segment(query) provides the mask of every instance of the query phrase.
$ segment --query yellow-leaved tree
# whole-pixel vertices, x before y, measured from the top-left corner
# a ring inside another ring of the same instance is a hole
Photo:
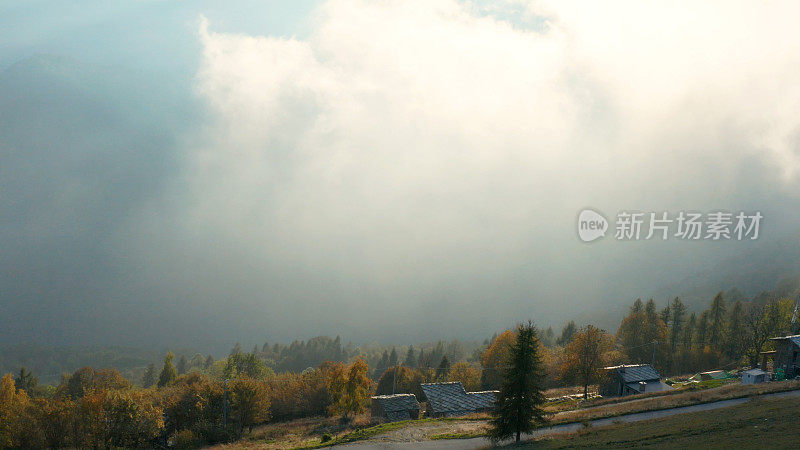
[[[25,418],[26,409],[30,406],[30,401],[24,390],[17,391],[14,380],[11,374],[5,374],[0,381],[0,448],[11,448],[25,446],[22,439],[23,431],[27,421]]]
[[[481,356],[482,371],[481,380],[481,384],[484,389],[498,389],[502,385],[504,368],[509,358],[511,351],[511,347],[516,340],[516,333],[511,330],[507,330],[495,337],[487,349]]]
[[[480,368],[474,366],[464,361],[461,361],[454,364],[450,369],[448,376],[447,381],[460,381],[467,391],[475,391],[480,390],[481,372]]]
[[[342,365],[335,366],[329,374],[327,386],[331,399],[329,410],[330,414],[335,415],[341,414],[344,419],[349,419],[353,415],[365,411],[369,397],[371,381],[368,375],[369,367],[363,359],[359,358],[348,366]]]
[[[269,412],[270,404],[269,393],[266,385],[263,381],[256,380],[247,375],[241,375],[231,383],[230,389],[232,400],[232,408],[234,415],[238,421],[238,432],[241,436],[246,426],[251,431],[255,424],[264,422],[269,419]]]

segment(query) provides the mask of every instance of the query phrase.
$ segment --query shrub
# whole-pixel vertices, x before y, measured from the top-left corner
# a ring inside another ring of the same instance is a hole
[[[269,419],[269,412],[270,402],[266,385],[262,382],[251,378],[246,375],[242,375],[231,383],[229,387],[233,416],[238,424],[238,431],[241,436],[245,427],[248,427],[251,431],[254,424],[259,423],[263,423]]]
[[[202,443],[194,433],[190,430],[185,429],[179,431],[174,435],[172,440],[172,444],[175,448],[182,449],[189,449],[196,448],[200,447]]]
[[[76,400],[85,396],[93,391],[108,390],[125,390],[130,389],[131,385],[129,381],[123,377],[117,370],[111,369],[102,369],[98,370],[90,367],[84,367],[77,370],[71,375],[63,377],[61,383],[56,390],[55,395],[59,397],[64,397]]]

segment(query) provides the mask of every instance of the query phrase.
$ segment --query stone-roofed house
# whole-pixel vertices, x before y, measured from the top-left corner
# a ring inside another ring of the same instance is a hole
[[[391,422],[403,420],[418,419],[420,412],[420,405],[414,394],[395,394],[393,395],[372,396],[372,413],[373,417],[381,417]]]
[[[608,367],[604,368],[607,372],[599,387],[600,394],[604,396],[623,396],[644,393],[665,391],[674,389],[672,387],[662,382],[660,375],[650,364],[640,364],[638,365],[623,365]]]
[[[771,338],[775,342],[774,365],[774,370],[782,369],[786,378],[793,378],[800,375],[800,335],[791,335],[787,336]]]
[[[428,405],[427,412],[430,417],[446,417],[464,415],[479,412],[488,411],[494,409],[497,391],[466,392],[461,382],[443,382],[441,383],[422,383],[421,387],[427,399]]]

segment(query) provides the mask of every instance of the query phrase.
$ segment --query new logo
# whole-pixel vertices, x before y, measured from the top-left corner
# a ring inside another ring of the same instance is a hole
[[[578,234],[580,239],[585,242],[590,242],[605,236],[605,234],[608,228],[608,220],[600,213],[590,209],[584,209],[579,213],[577,227],[578,225]]]

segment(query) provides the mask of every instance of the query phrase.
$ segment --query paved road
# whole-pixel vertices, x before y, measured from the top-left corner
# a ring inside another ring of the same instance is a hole
[[[743,404],[754,398],[775,398],[793,396],[800,396],[800,390],[766,394],[755,397],[733,399],[656,411],[636,413],[588,421],[594,427],[611,425],[616,422],[634,422],[664,417],[691,412],[711,410]],[[337,447],[370,449],[374,448],[383,449],[407,449],[416,448],[444,450],[451,449],[478,449],[490,446],[490,441],[485,438],[442,440],[414,442],[380,442],[370,441],[358,442]],[[578,431],[585,426],[581,423],[571,423],[538,429],[533,433],[524,436],[528,439],[541,436]]]

